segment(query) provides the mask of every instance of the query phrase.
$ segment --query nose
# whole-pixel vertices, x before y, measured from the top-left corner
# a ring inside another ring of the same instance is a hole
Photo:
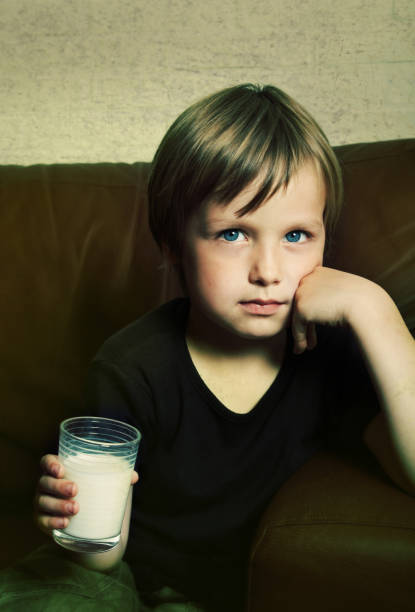
[[[253,251],[250,264],[249,277],[249,282],[256,285],[265,286],[281,282],[282,274],[282,266],[281,255],[276,245],[272,246],[267,246],[257,246]]]

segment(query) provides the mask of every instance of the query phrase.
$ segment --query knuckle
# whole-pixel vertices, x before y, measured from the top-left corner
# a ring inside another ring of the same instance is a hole
[[[44,519],[48,521],[68,514],[68,510],[66,505],[64,501],[45,495],[39,496],[38,509],[40,515],[46,515],[49,517]]]
[[[40,464],[43,468],[48,469],[48,468],[51,463],[52,455],[50,454],[45,454],[47,455],[43,455],[40,461]]]
[[[37,501],[36,505],[37,509],[42,510],[48,509],[50,505],[48,502],[49,498],[45,495],[40,494],[40,495],[37,496]]]
[[[72,483],[68,481],[45,475],[40,478],[38,488],[39,493],[45,493],[55,497],[66,498],[71,496],[76,493],[76,486]]]
[[[62,477],[62,467],[58,456],[50,454],[43,456],[41,461],[41,465],[45,473],[50,475],[56,478]]]
[[[38,488],[40,490],[45,490],[47,486],[48,482],[48,477],[44,475],[39,479]]]
[[[42,493],[56,494],[57,490],[55,479],[49,476],[43,475],[45,476],[42,476],[39,482],[39,489],[40,493],[44,492]]]
[[[49,455],[43,455],[40,460],[40,466],[42,467],[46,465],[47,461],[47,459]]]
[[[48,516],[44,518],[43,523],[46,530],[51,531],[54,529],[54,517],[50,516]]]
[[[48,524],[48,528],[51,530],[55,529],[58,525],[60,526],[62,522],[62,519],[58,519],[58,523],[57,524],[57,519],[54,517],[49,517]]]
[[[51,536],[54,529],[58,528],[62,528],[66,527],[68,523],[68,519],[58,515],[43,513],[34,513],[33,519],[36,527],[49,536]]]
[[[46,531],[48,531],[48,527],[47,522],[48,524],[49,517],[42,515],[37,515],[39,516],[35,517],[35,522],[40,529],[45,532]]]

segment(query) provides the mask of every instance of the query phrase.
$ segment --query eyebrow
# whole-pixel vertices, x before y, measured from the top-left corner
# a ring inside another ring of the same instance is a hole
[[[237,224],[241,222],[241,218],[239,218],[235,216],[230,215],[229,217],[225,216],[220,218],[214,217],[208,218],[207,216],[204,220],[205,223],[211,225],[228,225]]]
[[[310,219],[300,219],[299,221],[295,220],[290,225],[299,227],[306,226],[316,230],[321,228],[324,224],[324,220],[322,219],[316,219],[312,218]]]
[[[239,217],[232,215],[228,217],[217,218],[213,217],[208,219],[205,219],[204,223],[208,226],[220,226],[235,227],[250,224],[248,216],[246,215]],[[323,219],[312,218],[306,219],[302,219],[295,219],[288,224],[291,226],[300,228],[306,226],[311,229],[318,230],[325,225]]]

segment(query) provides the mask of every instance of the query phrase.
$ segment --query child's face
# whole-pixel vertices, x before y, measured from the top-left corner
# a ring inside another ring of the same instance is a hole
[[[253,198],[255,186],[248,187],[226,206],[212,202],[201,207],[190,220],[186,228],[183,259],[182,263],[187,289],[191,302],[191,318],[193,327],[210,325],[219,332],[225,329],[243,338],[269,338],[277,334],[287,326],[295,292],[301,279],[322,263],[325,239],[323,216],[325,197],[324,183],[312,162],[306,162],[291,180],[286,190],[281,190],[255,210],[239,218],[236,213]]]

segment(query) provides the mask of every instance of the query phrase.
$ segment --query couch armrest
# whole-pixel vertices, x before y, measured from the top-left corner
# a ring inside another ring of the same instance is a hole
[[[309,461],[276,493],[260,522],[251,554],[248,601],[248,612],[295,612],[299,611],[340,612],[347,610],[366,612],[370,610],[408,612],[414,610],[415,594],[415,499],[395,487],[383,473],[367,452],[358,458],[348,459],[326,452],[320,452]]]

